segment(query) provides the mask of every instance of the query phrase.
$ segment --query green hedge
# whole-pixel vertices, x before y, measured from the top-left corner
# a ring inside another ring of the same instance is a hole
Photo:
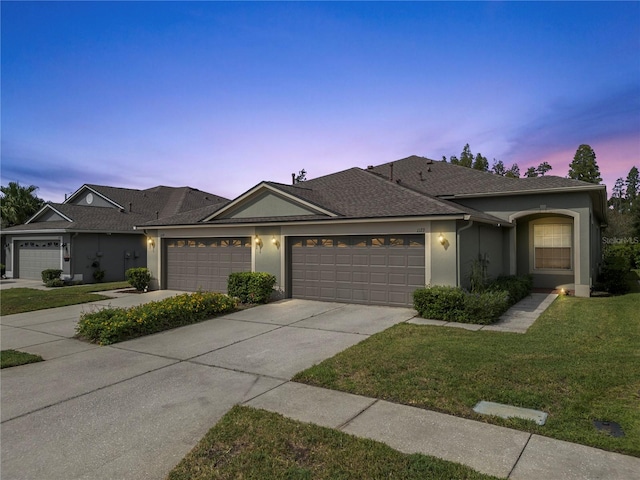
[[[63,271],[64,270],[58,269],[46,269],[41,272],[42,281],[46,284],[48,281],[58,279],[61,275]]]
[[[626,248],[606,247],[604,255],[601,272],[600,279],[605,290],[611,294],[615,295],[627,293],[630,289],[627,279],[627,276],[631,268],[632,262],[632,258],[628,256]]]
[[[270,300],[276,280],[275,276],[271,274],[263,272],[237,272],[229,275],[228,280],[227,292],[230,296],[238,298],[241,303],[266,303]]]
[[[138,291],[143,291],[148,288],[149,284],[151,280],[151,274],[148,269],[143,267],[133,268],[128,269],[125,273],[126,279],[132,287],[133,287]]]
[[[108,308],[82,314],[76,329],[77,336],[102,345],[106,345],[154,333],[190,324],[196,323],[219,314],[229,313],[237,309],[237,301],[226,294],[206,292],[195,292],[197,293],[179,295],[159,301],[148,303],[127,309],[123,308]]]
[[[489,324],[495,322],[509,307],[507,291],[487,291],[480,293],[469,293],[458,287],[432,286],[416,290],[413,295],[415,308],[421,317],[456,322],[480,324]]]
[[[458,287],[436,286],[430,286],[416,290],[413,295],[415,308],[421,317],[456,322],[480,324],[493,324],[512,305],[531,294],[533,283],[531,275],[525,276],[500,276],[481,293],[470,293]]]
[[[508,292],[508,299],[510,304],[513,305],[531,294],[533,287],[533,277],[530,275],[524,275],[518,276],[512,275],[508,276],[500,275],[493,282],[488,285],[487,290],[492,292],[499,291],[504,291]]]

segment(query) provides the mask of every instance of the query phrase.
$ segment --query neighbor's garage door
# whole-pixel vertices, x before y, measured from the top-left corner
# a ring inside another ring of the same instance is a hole
[[[165,240],[166,250],[166,270],[167,288],[176,290],[193,291],[202,290],[207,291],[226,292],[228,275],[233,272],[251,271],[251,241],[249,237],[244,238],[208,238],[174,239]]]
[[[297,298],[355,303],[401,306],[408,306],[412,304],[412,293],[416,289],[425,285],[425,244],[423,235],[396,235],[394,236],[348,236],[291,238],[289,242],[291,250],[291,263],[292,297]]]
[[[61,269],[61,250],[59,241],[47,240],[29,240],[18,242],[18,274],[19,278],[28,279],[42,279],[41,272],[46,269]]]

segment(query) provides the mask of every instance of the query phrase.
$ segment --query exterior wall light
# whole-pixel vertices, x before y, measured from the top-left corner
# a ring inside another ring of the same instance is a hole
[[[259,235],[256,234],[255,238],[254,242],[255,241],[256,246],[261,247],[262,247],[263,243],[262,240]]]
[[[438,242],[442,245],[444,245],[446,241],[446,240],[443,234],[441,232],[438,237]]]
[[[274,236],[273,235],[271,242],[277,248],[281,247],[280,246],[280,241]]]
[[[150,248],[154,248],[155,247],[155,243],[153,239],[149,237],[147,240],[148,245]]]

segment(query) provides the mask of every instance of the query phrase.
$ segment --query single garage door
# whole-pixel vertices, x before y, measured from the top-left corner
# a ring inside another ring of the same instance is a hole
[[[165,240],[166,250],[166,270],[167,288],[186,291],[196,291],[200,289],[206,291],[226,292],[228,275],[233,272],[251,271],[251,238],[207,238],[173,239]]]
[[[290,239],[292,296],[298,298],[355,303],[400,306],[412,306],[412,294],[415,289],[425,286],[425,248],[424,235],[393,235],[391,236],[372,236],[294,237]]]
[[[61,269],[61,250],[59,241],[47,240],[28,240],[26,241],[21,241],[17,243],[18,251],[18,277],[25,279],[42,279],[41,272],[46,269]]]

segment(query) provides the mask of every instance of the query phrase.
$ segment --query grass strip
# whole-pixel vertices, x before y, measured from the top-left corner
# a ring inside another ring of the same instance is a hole
[[[42,290],[27,288],[13,288],[0,291],[0,315],[8,315],[64,306],[86,303],[109,298],[103,295],[92,293],[95,292],[125,288],[130,285],[126,282],[111,282],[105,283],[64,287],[48,290]]]
[[[410,455],[401,453],[381,443],[357,437],[332,429],[294,421],[277,414],[247,407],[235,406],[203,438],[199,443],[169,474],[168,480],[191,480],[248,478],[317,479],[381,478],[390,479],[496,479],[462,465],[419,454]]]
[[[0,353],[0,369],[1,369],[39,362],[43,361],[43,358],[41,356],[15,350],[2,350]]]
[[[433,410],[514,428],[568,441],[632,455],[640,455],[640,295],[636,293],[617,297],[599,298],[559,297],[525,334],[483,331],[473,332],[460,329],[408,324],[400,324],[378,334],[295,376],[295,381]],[[529,421],[482,416],[474,413],[471,408],[480,400],[490,401],[544,411],[550,415],[544,427]],[[622,426],[626,437],[615,438],[594,428],[593,420],[615,421]]]

